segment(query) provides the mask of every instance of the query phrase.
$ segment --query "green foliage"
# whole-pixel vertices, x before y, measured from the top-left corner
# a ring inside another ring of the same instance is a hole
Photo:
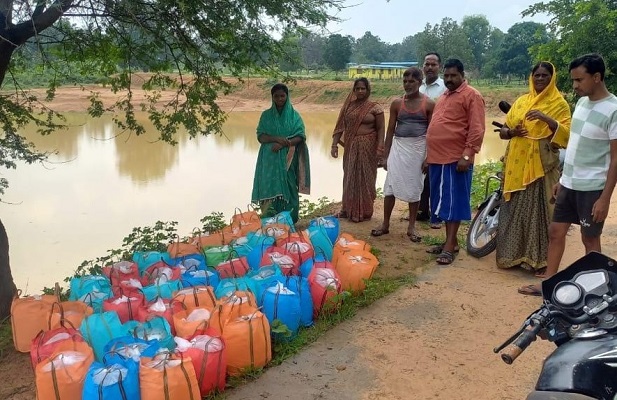
[[[418,59],[423,59],[425,54],[429,52],[438,52],[441,56],[443,61],[449,58],[455,58],[459,59],[467,66],[471,66],[473,58],[471,47],[467,34],[461,26],[451,18],[442,18],[442,22],[434,25],[426,24],[424,31],[417,33],[418,53]]]
[[[468,37],[472,58],[472,64],[469,69],[475,68],[476,70],[481,71],[485,63],[485,57],[490,45],[490,39],[491,27],[489,22],[485,16],[481,15],[472,15],[463,17],[461,27]]]
[[[479,165],[474,165],[471,193],[471,204],[472,208],[477,207],[486,197],[486,187],[487,179],[491,176],[493,176],[502,171],[503,167],[503,162],[488,161],[487,163]],[[499,186],[499,181],[495,180],[491,180],[488,187],[489,193],[498,188]]]
[[[523,15],[547,14],[552,17],[547,27],[554,40],[535,46],[530,50],[536,60],[547,60],[553,62],[559,72],[559,86],[562,91],[569,92],[571,87],[568,71],[569,62],[583,54],[595,52],[599,53],[604,57],[608,72],[605,82],[611,92],[617,92],[617,48],[615,39],[617,35],[617,2],[610,0],[553,0],[537,3],[527,9]]]
[[[327,197],[322,197],[317,200],[317,203],[313,203],[309,200],[305,198],[300,201],[299,219],[311,219],[317,216],[323,215],[324,211],[331,205],[335,202]]]
[[[103,267],[117,261],[126,260],[131,260],[132,256],[135,251],[158,251],[162,252],[166,251],[168,246],[177,236],[177,222],[173,221],[169,222],[157,221],[153,226],[147,227],[135,227],[122,241],[122,248],[116,249],[108,250],[106,255],[98,257],[93,260],[85,260],[76,269],[74,275],[64,279],[65,282],[69,282],[73,277],[77,277],[85,275],[101,275]],[[53,293],[53,288],[44,288],[44,292],[49,293]]]
[[[363,36],[355,41],[352,58],[355,63],[375,63],[388,61],[390,51],[389,50],[389,46],[385,43],[377,36],[373,35],[369,30]]]
[[[514,24],[507,32],[500,47],[498,54],[499,61],[496,67],[498,71],[503,74],[510,74],[521,77],[528,76],[534,61],[531,56],[530,51],[534,46],[538,46],[549,42],[550,38],[546,30],[546,25],[527,21]]]
[[[345,69],[347,63],[349,63],[352,52],[352,42],[350,36],[343,36],[339,34],[333,34],[326,39],[323,51],[323,58],[326,65],[334,71],[339,71]]]
[[[224,214],[220,212],[213,212],[209,215],[204,217],[199,221],[202,223],[201,232],[206,232],[211,233],[222,230],[227,224],[224,217]]]

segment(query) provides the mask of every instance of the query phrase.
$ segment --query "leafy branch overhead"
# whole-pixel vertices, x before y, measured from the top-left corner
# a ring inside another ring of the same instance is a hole
[[[4,101],[0,105],[5,115],[3,130],[13,130],[35,119],[43,126],[55,116],[49,109],[44,116],[34,114],[34,108],[41,99],[34,98],[21,88],[15,75],[35,64],[42,66],[40,72],[49,78],[47,95],[52,98],[59,82],[73,74],[106,77],[103,90],[111,90],[119,95],[119,101],[113,105],[103,104],[95,91],[91,95],[90,115],[99,116],[107,110],[122,114],[115,121],[120,127],[141,134],[145,129],[135,116],[137,111],[147,111],[162,140],[174,144],[178,130],[183,128],[193,137],[220,131],[225,116],[215,102],[218,95],[231,90],[231,84],[222,79],[222,70],[238,78],[248,69],[271,71],[275,60],[283,56],[284,50],[276,36],[284,31],[307,27],[323,27],[335,18],[331,15],[341,8],[341,0],[316,1],[308,0],[216,0],[212,1],[128,0],[40,0],[33,4],[26,0],[0,0],[0,88],[13,87],[16,91],[2,96],[18,106],[9,109]],[[159,104],[160,92],[173,89],[175,97],[164,104]],[[149,92],[144,100],[135,100],[132,91],[136,86]],[[137,84],[133,76],[136,71],[150,72],[146,80]]]

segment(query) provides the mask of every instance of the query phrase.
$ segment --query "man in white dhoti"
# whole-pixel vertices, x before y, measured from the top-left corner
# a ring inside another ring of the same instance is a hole
[[[411,241],[416,242],[421,241],[421,237],[416,233],[415,224],[420,199],[424,183],[424,176],[422,167],[426,154],[426,134],[435,103],[425,95],[420,93],[419,89],[423,79],[423,73],[419,68],[413,67],[406,70],[403,75],[403,84],[406,95],[402,98],[396,99],[391,103],[389,120],[385,143],[385,167],[387,174],[384,189],[384,218],[381,227],[371,231],[371,236],[380,236],[389,233],[390,218],[396,199],[409,203],[409,222],[407,234]]]

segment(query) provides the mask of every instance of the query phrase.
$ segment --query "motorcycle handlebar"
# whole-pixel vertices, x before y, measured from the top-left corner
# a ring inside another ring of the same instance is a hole
[[[536,340],[536,337],[542,327],[540,323],[535,323],[537,324],[527,326],[519,336],[515,339],[513,343],[508,346],[501,354],[501,359],[507,364],[512,364],[532,342]]]

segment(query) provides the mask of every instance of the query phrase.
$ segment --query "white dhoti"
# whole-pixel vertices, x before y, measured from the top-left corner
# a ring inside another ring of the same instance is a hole
[[[398,137],[394,136],[392,146],[387,161],[387,174],[384,186],[384,195],[389,196],[393,196],[398,199],[406,202],[411,203],[420,201],[422,190],[423,192],[424,176],[422,172],[422,165],[426,156],[426,137]]]

